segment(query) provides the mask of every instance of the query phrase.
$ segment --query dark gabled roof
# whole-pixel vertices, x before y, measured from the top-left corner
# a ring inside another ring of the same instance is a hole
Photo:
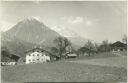
[[[59,57],[59,56],[54,55],[48,51],[38,47],[31,49],[26,51],[25,53],[33,52],[35,50],[40,50],[42,52],[47,52],[50,56]]]
[[[112,44],[111,43],[111,47],[126,47],[127,45],[119,41],[116,42]]]
[[[9,55],[19,57],[18,55],[10,53],[12,54]]]
[[[45,51],[41,48],[37,47],[26,51],[25,53],[32,52],[35,50]]]
[[[13,54],[12,53],[10,58],[16,61],[18,61],[20,57],[16,55]]]

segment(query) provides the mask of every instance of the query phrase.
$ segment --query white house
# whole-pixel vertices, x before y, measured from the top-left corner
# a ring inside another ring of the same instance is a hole
[[[33,63],[41,63],[50,61],[50,57],[47,51],[43,50],[40,48],[34,48],[34,49],[27,51],[26,56],[26,64]]]

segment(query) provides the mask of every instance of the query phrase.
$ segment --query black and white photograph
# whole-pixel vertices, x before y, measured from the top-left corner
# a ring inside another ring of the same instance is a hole
[[[1,83],[16,83],[31,82],[35,83],[40,82],[103,82],[127,83],[127,1],[41,1],[37,0],[29,1],[4,1],[4,0],[0,2],[0,17],[1,49]]]

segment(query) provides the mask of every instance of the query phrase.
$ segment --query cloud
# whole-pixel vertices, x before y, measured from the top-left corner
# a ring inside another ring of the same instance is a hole
[[[100,19],[88,17],[86,16],[87,17],[83,16],[72,17],[74,16],[67,17],[65,16],[63,17],[60,18],[60,19],[65,22],[66,22],[71,25],[79,25],[79,24],[83,26],[88,26],[88,27],[97,25],[98,24],[99,24]]]
[[[61,17],[60,19],[65,21],[69,23],[70,24],[76,24],[81,23],[85,20],[84,19],[83,17],[75,17],[69,16],[71,17]]]
[[[88,26],[93,26],[99,23],[100,21],[100,19],[93,19],[85,18],[84,21],[87,27]]]
[[[69,18],[68,21],[70,24],[82,23],[84,19],[81,17],[76,17],[74,18]]]
[[[91,26],[93,23],[93,22],[88,20],[88,21],[85,22],[87,26]]]

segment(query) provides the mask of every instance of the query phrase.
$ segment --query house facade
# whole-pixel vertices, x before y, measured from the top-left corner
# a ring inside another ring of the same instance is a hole
[[[34,49],[27,51],[26,56],[26,64],[35,63],[41,63],[50,61],[50,56],[48,52],[40,48],[34,48]]]
[[[127,44],[125,44],[119,41],[116,42],[112,44],[111,43],[111,48],[113,52],[122,51],[126,51],[127,49]]]

